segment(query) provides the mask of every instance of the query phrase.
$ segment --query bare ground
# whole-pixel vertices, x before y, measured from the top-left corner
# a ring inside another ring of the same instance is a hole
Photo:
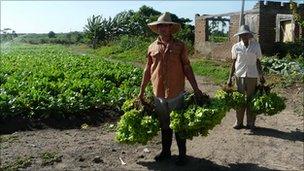
[[[114,140],[115,132],[111,124],[115,124],[117,122],[108,122],[96,127],[90,127],[86,129],[66,129],[62,130],[49,128],[40,130],[28,131],[19,131],[11,134],[1,135],[1,170],[18,168],[21,170],[250,170],[254,171],[259,170],[304,170],[304,147],[303,90],[303,86],[294,86],[287,89],[278,89],[277,91],[281,93],[288,99],[287,104],[287,108],[279,114],[274,116],[258,116],[256,123],[258,127],[257,131],[251,132],[245,129],[239,130],[234,130],[232,126],[235,120],[234,111],[231,110],[223,120],[222,123],[213,129],[207,137],[196,137],[192,140],[187,141],[187,154],[189,157],[189,162],[186,166],[180,167],[174,165],[174,160],[177,154],[177,147],[174,140],[172,146],[173,158],[165,162],[157,163],[152,159],[159,151],[161,147],[160,140],[160,135],[156,137],[146,145],[133,145],[119,144]],[[197,77],[201,89],[211,95],[218,87],[209,82],[205,81],[203,77]]]

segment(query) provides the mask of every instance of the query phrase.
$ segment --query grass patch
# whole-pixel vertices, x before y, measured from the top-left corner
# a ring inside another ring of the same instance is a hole
[[[221,84],[226,82],[229,76],[230,68],[230,64],[226,62],[221,61],[217,61],[205,59],[203,59],[201,60],[193,61],[191,65],[195,74],[202,76],[207,77],[212,80],[215,84]]]
[[[32,163],[32,158],[34,157],[29,156],[31,157],[21,157],[19,156],[14,162],[10,163],[9,164],[4,166],[5,167],[0,167],[0,170],[19,170],[21,168],[25,168],[29,167]]]
[[[20,138],[16,135],[3,135],[1,136],[0,137],[0,143],[6,143],[4,142],[10,143],[20,139],[17,138]]]
[[[153,42],[153,40],[151,39],[139,36],[137,37],[125,36],[123,36],[108,44],[97,49],[94,53],[99,56],[110,59],[112,59],[124,62],[137,62],[144,63],[146,60],[146,55],[149,44]]]
[[[41,154],[42,164],[42,166],[51,165],[55,163],[56,162],[61,162],[62,160],[62,155],[60,155],[56,152],[45,152]]]

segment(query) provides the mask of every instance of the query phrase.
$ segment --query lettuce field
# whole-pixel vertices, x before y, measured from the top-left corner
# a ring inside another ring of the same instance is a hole
[[[119,63],[114,63],[107,61],[101,57],[86,55],[77,55],[72,53],[63,46],[49,45],[16,45],[6,49],[2,49],[0,65],[0,112],[1,118],[13,117],[17,115],[26,118],[46,118],[52,115],[67,115],[88,112],[93,109],[112,108],[116,108],[122,105],[125,100],[137,94],[138,94],[142,71],[132,66]]]

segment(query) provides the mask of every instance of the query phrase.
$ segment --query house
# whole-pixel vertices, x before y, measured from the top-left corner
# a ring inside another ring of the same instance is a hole
[[[304,32],[304,28],[301,28],[294,20],[290,10],[290,3],[285,3],[270,1],[265,2],[260,0],[251,10],[244,11],[245,24],[249,25],[251,31],[256,33],[254,36],[256,40],[260,43],[263,54],[272,55],[276,52],[274,51],[276,42],[293,42],[298,38],[303,37]],[[234,43],[238,42],[238,37],[232,37],[238,30],[240,21],[240,12],[234,12],[232,13],[228,13],[213,15],[204,14],[202,15],[196,14],[195,19],[195,44],[194,42],[195,53],[221,60],[225,60],[231,58],[231,48]],[[218,43],[209,40],[210,32],[208,28],[211,21],[219,21],[228,22],[228,37],[227,41]],[[300,12],[304,17],[304,4],[297,4]]]

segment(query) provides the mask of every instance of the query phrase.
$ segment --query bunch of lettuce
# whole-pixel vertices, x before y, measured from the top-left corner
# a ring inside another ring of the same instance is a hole
[[[271,92],[271,88],[268,86],[260,86],[257,88],[257,92],[250,102],[250,106],[252,110],[255,115],[263,114],[267,116],[271,116],[277,114],[283,110],[286,108],[284,107],[286,107],[284,98],[280,97],[280,96],[273,92]]]
[[[118,123],[116,134],[116,139],[118,142],[132,144],[138,143],[145,144],[150,140],[156,135],[157,135],[159,130],[160,130],[159,122],[157,119],[157,115],[153,114],[153,109],[150,105],[144,104],[143,104],[137,99],[133,99],[125,101],[122,107],[124,113],[121,117],[120,121]]]

